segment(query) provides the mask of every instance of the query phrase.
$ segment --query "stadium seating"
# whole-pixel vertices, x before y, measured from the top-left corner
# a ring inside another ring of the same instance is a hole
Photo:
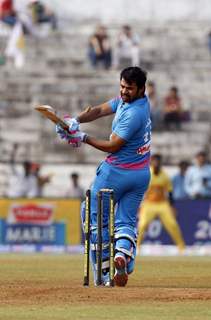
[[[43,163],[96,163],[103,158],[104,154],[87,146],[76,151],[69,148],[57,139],[52,124],[42,118],[34,110],[34,106],[41,104],[48,104],[54,107],[61,115],[67,113],[74,115],[88,105],[95,105],[108,99],[118,94],[118,88],[119,70],[113,70],[105,71],[101,70],[93,71],[86,59],[87,40],[95,25],[93,21],[90,25],[76,23],[70,26],[66,24],[64,29],[51,33],[47,37],[34,38],[27,35],[26,44],[26,63],[24,69],[15,70],[10,62],[0,67],[0,97],[0,119],[1,161],[6,163],[10,158],[11,149],[15,142],[21,143],[22,152],[17,153],[17,160],[21,161],[26,158]],[[132,27],[139,32],[141,37],[141,51],[140,64],[148,69],[148,78],[156,83],[159,94],[163,97],[171,84],[179,87],[184,105],[190,112],[193,120],[189,123],[183,123],[181,132],[158,132],[153,134],[153,151],[162,152],[166,164],[176,164],[180,160],[184,158],[191,160],[196,151],[206,148],[209,144],[210,126],[211,76],[211,61],[206,45],[206,34],[210,27],[208,23],[196,23],[174,22],[170,24],[166,22],[150,25],[146,22]],[[102,119],[94,123],[82,125],[82,128],[91,134],[103,137],[109,137],[111,119]],[[109,31],[114,45],[120,25],[111,25]],[[6,44],[6,33],[1,33],[1,43]]]

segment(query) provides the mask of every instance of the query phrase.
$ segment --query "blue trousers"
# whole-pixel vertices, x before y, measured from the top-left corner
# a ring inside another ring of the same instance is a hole
[[[145,192],[147,190],[150,178],[150,171],[148,167],[138,170],[128,170],[115,167],[105,162],[102,162],[96,172],[96,176],[91,188],[91,242],[92,246],[91,253],[92,264],[94,273],[94,278],[96,278],[96,254],[97,232],[97,211],[98,207],[97,198],[98,191],[101,189],[114,189],[115,217],[115,253],[122,254],[126,257],[128,262],[127,267],[127,272],[129,273],[133,272],[136,252],[137,222],[137,213]],[[103,244],[103,250],[102,254],[103,262],[103,270],[109,268],[109,245],[108,247],[109,239],[108,225],[109,217],[109,206],[108,195],[104,194],[103,197],[103,228],[102,232]],[[85,207],[83,203],[81,212],[83,223],[85,216]]]
[[[100,55],[96,55],[96,53],[93,48],[89,48],[88,52],[88,56],[90,60],[92,66],[96,68],[99,63],[102,63],[105,68],[105,69],[109,69],[111,66],[112,58],[112,54],[110,50],[107,51]]]
[[[91,224],[96,226],[97,220],[97,194],[100,189],[105,188],[114,189],[114,200],[116,205],[115,220],[115,227],[118,228],[124,226],[128,226],[132,228],[136,229],[137,225],[137,213],[141,202],[146,191],[147,190],[150,178],[150,171],[148,167],[144,168],[140,170],[128,170],[116,167],[113,166],[103,161],[97,169],[95,179],[91,188]],[[104,222],[104,224],[107,224],[108,216],[108,212],[105,207]]]

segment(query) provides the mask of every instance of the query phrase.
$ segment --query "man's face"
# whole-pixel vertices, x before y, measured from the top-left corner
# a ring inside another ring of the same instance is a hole
[[[128,84],[124,79],[123,77],[120,82],[120,94],[123,101],[124,102],[129,103],[136,99],[140,98],[141,94],[143,91],[143,89],[139,89],[135,83]]]
[[[199,166],[203,166],[206,162],[206,156],[202,155],[198,155],[196,158],[196,161]]]
[[[152,156],[151,161],[150,163],[151,165],[154,169],[157,169],[161,167],[161,161],[157,158],[153,158]]]

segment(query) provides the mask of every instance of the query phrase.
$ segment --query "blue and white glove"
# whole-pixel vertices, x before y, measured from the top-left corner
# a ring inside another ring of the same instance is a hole
[[[69,132],[75,131],[79,131],[80,130],[79,125],[80,125],[79,121],[75,118],[71,118],[69,115],[65,115],[64,117],[64,121],[69,127]]]
[[[68,144],[69,144],[74,147],[80,147],[83,141],[84,142],[85,142],[87,138],[87,134],[83,132],[78,131],[75,133],[70,135],[72,136],[68,139],[67,138]]]
[[[70,133],[62,128],[58,123],[56,126],[56,132],[59,136],[62,139],[66,140],[68,143],[70,145],[74,147],[80,147],[82,143],[86,141],[87,135],[86,133],[78,131],[73,131],[75,132]]]
[[[68,131],[63,129],[59,124],[56,124],[56,132],[59,136],[62,140],[63,139],[68,140],[71,136],[71,135]]]
[[[73,118],[72,119],[69,115],[65,115],[64,118],[64,122],[69,126],[68,131],[63,129],[58,123],[56,126],[56,132],[59,136],[62,139],[66,139],[67,141],[70,137],[71,139],[71,134],[73,134],[79,131],[79,123],[77,119]]]
[[[59,136],[62,139],[66,140],[68,143],[70,145],[74,147],[80,147],[83,141],[84,142],[85,142],[87,137],[87,134],[78,130],[70,131],[64,130],[58,123],[56,126],[56,132]]]

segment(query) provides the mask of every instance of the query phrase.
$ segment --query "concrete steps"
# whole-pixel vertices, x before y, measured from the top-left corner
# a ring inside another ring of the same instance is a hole
[[[117,95],[119,90],[119,70],[104,71],[100,70],[95,71],[91,69],[86,59],[87,47],[87,40],[94,27],[94,23],[89,25],[83,24],[69,26],[65,29],[38,39],[27,37],[26,42],[26,67],[22,70],[13,70],[10,65],[1,66],[0,73],[0,116],[4,123],[0,122],[0,138],[5,151],[3,156],[5,161],[9,160],[11,148],[16,141],[23,146],[23,151],[18,154],[19,161],[27,157],[45,162],[99,162],[105,154],[86,146],[77,151],[69,148],[55,137],[53,125],[42,118],[34,111],[34,107],[39,104],[48,104],[53,106],[61,116],[67,113],[74,116],[88,105],[97,105]],[[148,75],[149,79],[155,81],[161,99],[171,85],[178,85],[183,103],[185,108],[190,111],[193,122],[183,124],[181,132],[169,132],[153,133],[153,151],[160,150],[164,154],[166,163],[173,164],[180,159],[192,154],[208,145],[210,133],[210,120],[211,82],[211,63],[206,44],[206,35],[210,27],[208,23],[203,24],[180,22],[150,24],[146,22],[134,24],[134,29],[140,34],[141,42],[141,60],[143,64],[152,63]],[[108,137],[110,132],[111,119],[100,119],[100,121],[82,125],[83,130],[95,136]],[[119,24],[110,24],[109,29],[113,46],[119,29]],[[11,127],[10,133],[6,130]]]

